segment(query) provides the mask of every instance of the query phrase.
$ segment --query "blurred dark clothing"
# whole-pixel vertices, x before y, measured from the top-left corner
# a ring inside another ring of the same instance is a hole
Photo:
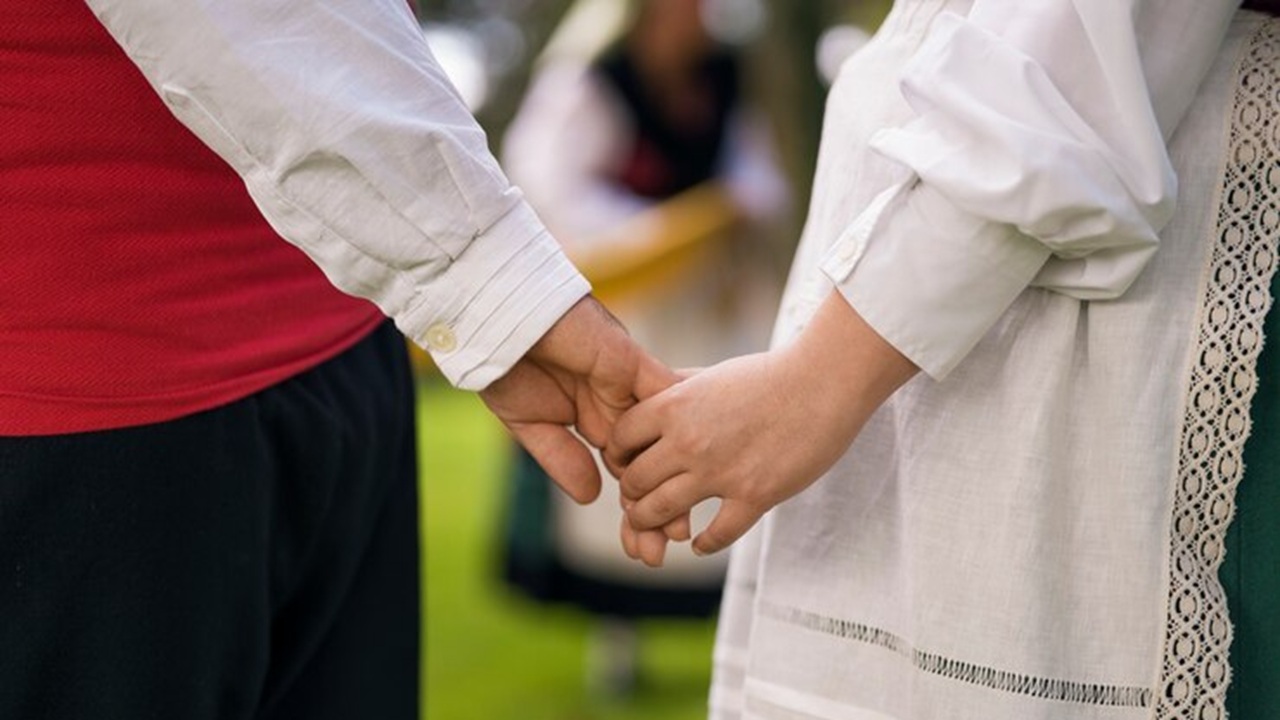
[[[710,111],[701,123],[679,123],[663,112],[660,104],[643,81],[631,56],[621,47],[616,47],[596,62],[593,69],[607,80],[624,104],[634,127],[631,150],[614,181],[639,196],[656,200],[667,199],[717,176],[722,166],[730,117],[739,104],[739,62],[728,50],[720,50],[708,56],[698,72],[698,82],[710,104]]]
[[[508,519],[506,523],[502,566],[504,579],[533,599],[544,602],[569,603],[594,614],[627,618],[670,617],[710,617],[719,607],[722,579],[719,575],[708,576],[701,583],[644,585],[594,572],[576,569],[557,551],[554,535],[552,493],[557,492],[540,466],[526,451],[517,447],[514,451]]]

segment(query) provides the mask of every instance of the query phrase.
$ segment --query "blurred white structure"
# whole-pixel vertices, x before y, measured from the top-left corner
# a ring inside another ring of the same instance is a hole
[[[491,88],[484,47],[474,33],[462,27],[448,24],[423,24],[424,36],[433,54],[457,89],[469,109],[474,112],[483,106],[488,99]]]
[[[851,56],[865,45],[870,39],[871,35],[859,26],[848,24],[840,24],[827,29],[820,37],[815,52],[815,62],[820,76],[829,85],[833,82],[841,66]]]

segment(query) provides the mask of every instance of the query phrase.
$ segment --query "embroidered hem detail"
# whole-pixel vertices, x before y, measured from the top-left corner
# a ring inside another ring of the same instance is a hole
[[[1111,685],[1032,676],[975,664],[931,653],[914,647],[904,639],[888,631],[859,623],[825,616],[795,608],[761,602],[760,611],[763,616],[824,634],[877,646],[891,651],[908,660],[920,671],[996,690],[1059,701],[1121,707],[1150,707],[1152,700],[1151,688]]]

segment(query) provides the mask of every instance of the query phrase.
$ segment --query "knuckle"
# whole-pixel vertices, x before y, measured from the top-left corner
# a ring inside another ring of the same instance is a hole
[[[672,440],[675,447],[680,454],[685,457],[696,458],[703,457],[709,449],[708,445],[705,440],[696,434],[685,432],[679,432]]]
[[[651,515],[656,518],[664,518],[674,514],[676,508],[674,503],[671,499],[664,496],[660,496],[655,498],[650,507]]]

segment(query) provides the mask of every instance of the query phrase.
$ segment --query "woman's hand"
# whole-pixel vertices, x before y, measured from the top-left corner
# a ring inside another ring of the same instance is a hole
[[[917,371],[915,365],[876,334],[839,295],[833,292],[793,345],[769,352],[732,359],[676,384],[626,413],[617,423],[604,454],[611,467],[622,469],[621,487],[630,527],[638,532],[658,528],[686,515],[695,504],[712,497],[721,497],[720,511],[706,529],[694,539],[694,551],[704,555],[725,548],[749,529],[767,510],[804,489],[829,469],[852,442],[867,419],[886,398]]]

